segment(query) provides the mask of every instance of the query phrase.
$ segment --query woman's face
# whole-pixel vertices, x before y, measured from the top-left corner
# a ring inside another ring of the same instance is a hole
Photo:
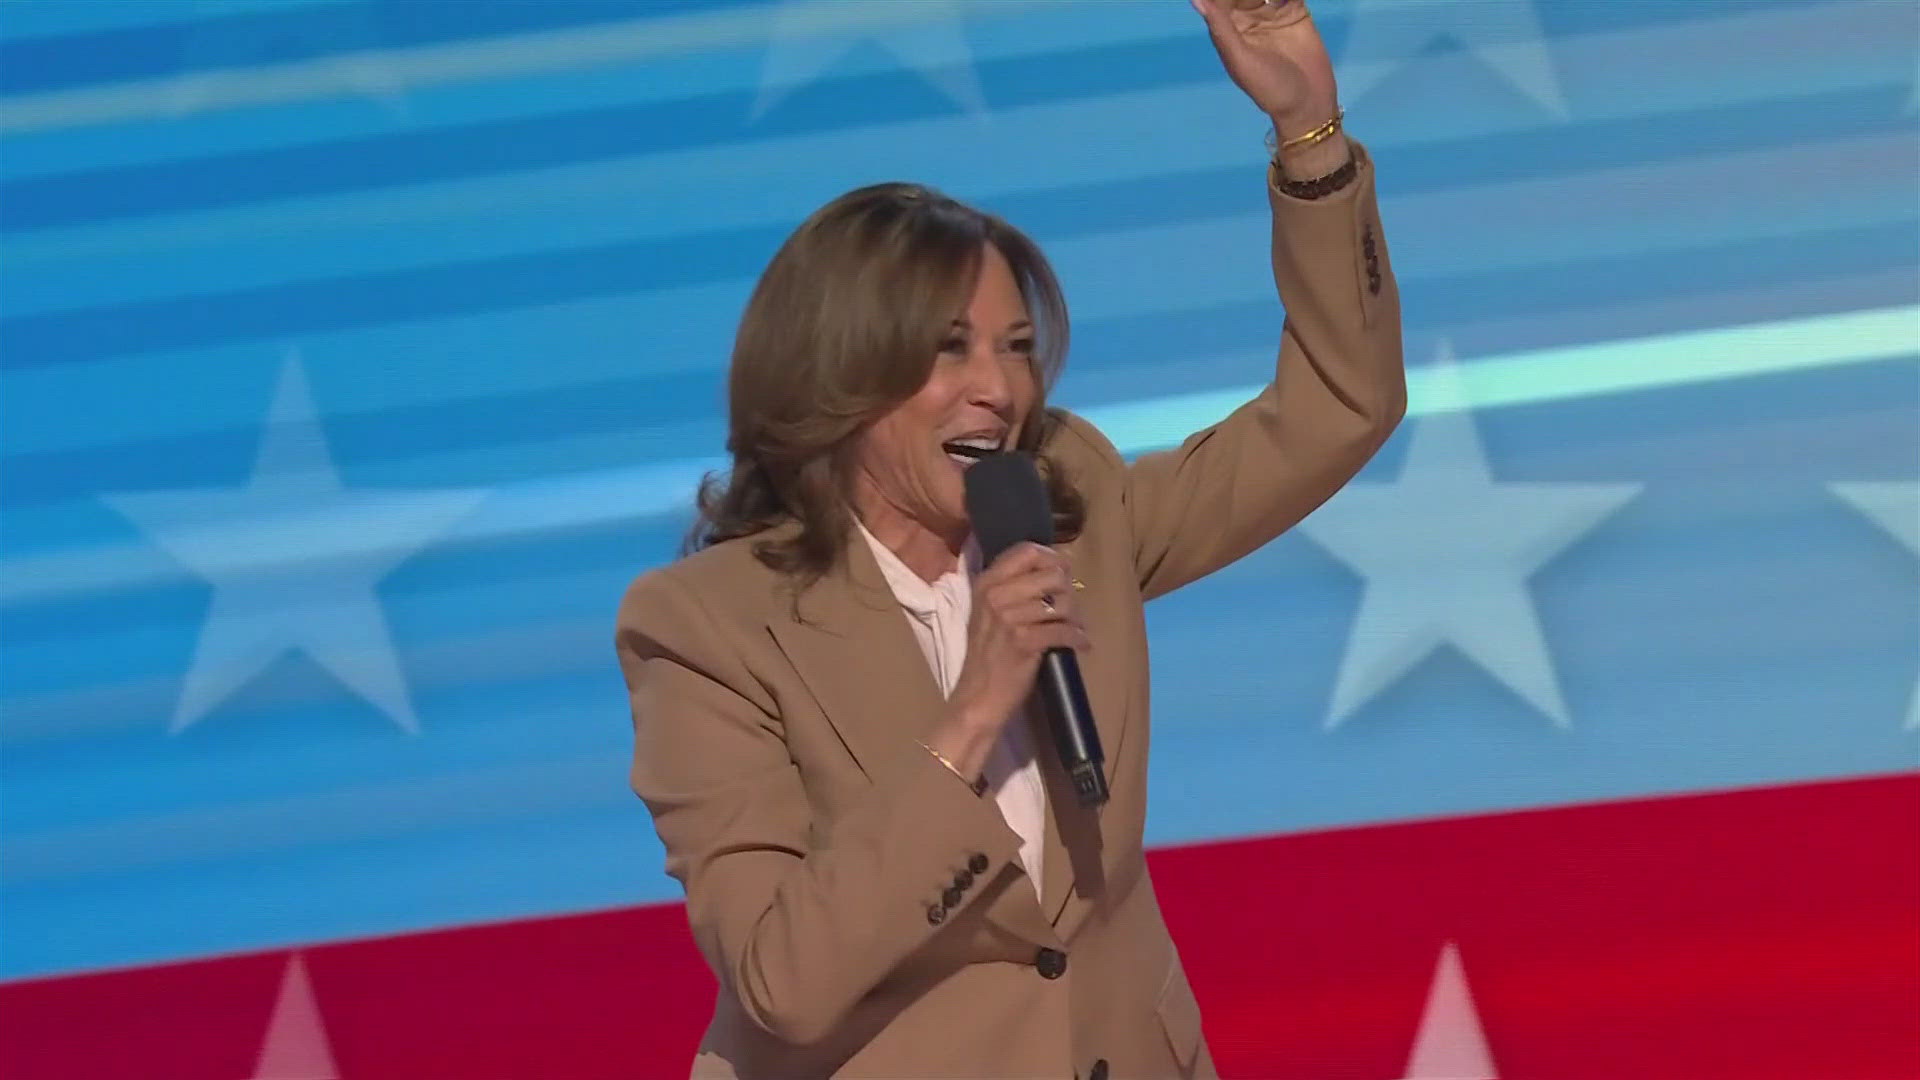
[[[1033,368],[1034,332],[1014,275],[998,248],[986,244],[974,292],[963,316],[954,320],[923,388],[868,429],[858,450],[858,506],[872,529],[874,514],[898,512],[945,539],[963,538],[968,530],[963,475],[971,460],[952,448],[958,443],[996,451],[1013,445],[1038,394]]]

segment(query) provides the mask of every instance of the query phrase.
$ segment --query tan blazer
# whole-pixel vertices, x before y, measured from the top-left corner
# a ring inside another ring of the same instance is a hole
[[[1112,801],[1095,812],[1076,805],[1043,731],[1035,733],[1050,797],[1042,906],[1015,859],[1020,843],[991,798],[979,798],[915,741],[943,715],[944,700],[866,544],[849,542],[843,565],[801,596],[797,620],[789,595],[742,541],[726,542],[639,577],[620,608],[616,645],[630,691],[636,738],[631,783],[653,816],[671,874],[684,884],[693,936],[721,983],[714,1016],[693,1067],[695,1077],[1211,1077],[1199,1009],[1158,906],[1142,853],[1150,724],[1143,602],[1216,570],[1278,536],[1336,491],[1380,445],[1405,410],[1397,298],[1378,219],[1371,165],[1363,161],[1357,182],[1326,200],[1299,202],[1272,190],[1274,273],[1288,316],[1273,384],[1221,423],[1131,465],[1086,421],[1058,412],[1044,452],[1071,474],[1089,504],[1083,535],[1066,545],[1093,647],[1080,660],[1106,755]]]

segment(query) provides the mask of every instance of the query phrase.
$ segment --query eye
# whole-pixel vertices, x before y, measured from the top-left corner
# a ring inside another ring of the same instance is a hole
[[[939,351],[943,354],[964,354],[967,350],[967,345],[964,339],[957,337],[950,337],[941,343]]]
[[[1012,351],[1025,355],[1031,355],[1035,348],[1035,341],[1031,338],[1021,338],[1009,342],[1007,347]]]

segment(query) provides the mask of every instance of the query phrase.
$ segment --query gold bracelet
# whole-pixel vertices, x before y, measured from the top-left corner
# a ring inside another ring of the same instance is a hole
[[[945,767],[970,788],[976,796],[983,795],[988,785],[984,776],[977,780],[968,781],[964,774],[951,760],[928,744],[923,741],[919,744],[938,760]]]
[[[1275,153],[1283,153],[1316,145],[1332,137],[1341,130],[1344,113],[1344,108],[1337,110],[1333,117],[1319,127],[1299,136],[1278,142]]]

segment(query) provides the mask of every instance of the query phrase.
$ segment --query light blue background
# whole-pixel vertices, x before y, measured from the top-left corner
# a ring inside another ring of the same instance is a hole
[[[629,718],[611,647],[612,611],[628,579],[670,557],[685,525],[686,463],[721,451],[721,385],[733,324],[755,273],[805,212],[850,186],[895,177],[927,181],[1011,218],[1054,254],[1077,319],[1061,404],[1091,410],[1260,381],[1281,320],[1264,271],[1261,119],[1222,76],[1198,20],[1182,0],[867,0],[859,28],[814,41],[789,31],[792,9],[722,0],[513,3],[11,0],[0,11],[0,575],[0,975],[15,977],[677,898],[643,808],[624,786]],[[1563,728],[1454,647],[1439,648],[1331,728],[1324,725],[1366,578],[1300,533],[1152,607],[1156,722],[1151,843],[1876,773],[1915,766],[1916,558],[1833,491],[1832,481],[1915,481],[1920,425],[1918,340],[1904,350],[1800,371],[1482,409],[1473,418],[1495,482],[1643,484],[1639,493],[1525,578],[1569,722]],[[1915,6],[1895,0],[1462,0],[1450,5],[1322,0],[1314,10],[1348,87],[1349,129],[1374,152],[1413,364],[1484,357],[1914,305],[1920,298]],[[107,497],[247,485],[288,357],[297,357],[342,485],[355,494],[454,488],[486,499],[379,579],[377,594],[418,734],[296,652],[281,657],[177,733],[169,730],[216,594]],[[1421,417],[1408,423],[1362,477],[1394,482]],[[1382,533],[1417,551],[1429,522],[1384,519]]]

